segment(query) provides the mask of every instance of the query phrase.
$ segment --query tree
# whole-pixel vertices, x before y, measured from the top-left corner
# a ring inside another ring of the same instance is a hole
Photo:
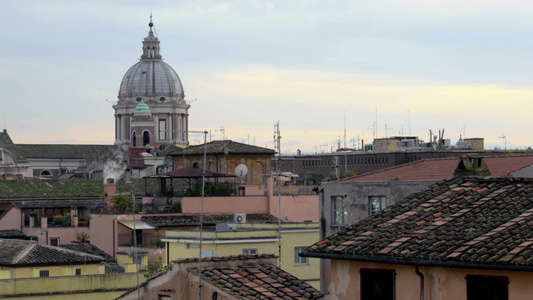
[[[84,232],[80,232],[76,233],[76,242],[83,243],[84,243],[88,242],[89,238],[89,234],[88,234]]]
[[[131,195],[127,194],[122,194],[124,195],[117,195],[112,197],[111,202],[115,204],[119,213],[125,213],[128,209],[131,210],[134,204],[131,198]],[[137,206],[135,210],[136,212],[137,210]]]
[[[154,264],[140,270],[142,272],[146,272],[144,275],[145,278],[148,278],[160,272],[170,270],[172,267],[172,263],[167,263],[169,264],[165,265],[162,263],[162,257],[159,255],[157,255],[158,261]]]

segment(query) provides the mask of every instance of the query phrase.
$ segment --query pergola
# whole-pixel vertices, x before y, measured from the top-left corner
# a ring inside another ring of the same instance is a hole
[[[152,179],[158,180],[158,184],[159,190],[160,195],[171,196],[173,195],[168,195],[168,193],[174,194],[174,185],[175,181],[182,180],[188,180],[188,188],[190,191],[191,187],[192,180],[194,180],[194,183],[200,183],[203,177],[202,170],[195,168],[187,168],[185,169],[180,169],[160,174],[153,175],[142,177],[145,181],[145,191],[147,191],[147,180]],[[213,180],[215,184],[219,183],[220,179],[233,178],[233,187],[236,188],[236,182],[235,178],[238,176],[209,171],[205,171],[205,178],[207,182],[212,182]]]

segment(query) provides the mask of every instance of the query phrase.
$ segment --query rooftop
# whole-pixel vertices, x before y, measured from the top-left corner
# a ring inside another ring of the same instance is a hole
[[[208,141],[206,151],[208,155],[219,154],[225,155],[240,154],[259,154],[274,155],[276,151],[267,148],[250,145],[229,140],[222,140],[209,142]],[[165,155],[175,156],[180,155],[203,155],[204,151],[204,144],[200,145],[190,146],[184,149],[173,146],[170,147],[165,150]]]
[[[20,181],[0,181],[0,199],[15,199],[38,198],[42,199],[67,198],[102,198],[104,195],[104,184],[102,180],[22,180]],[[132,179],[130,183],[122,181],[117,181],[117,193],[133,191],[136,195],[144,195],[145,191],[145,181],[140,179]],[[148,182],[149,186],[146,188],[156,189],[156,182],[152,183]]]
[[[41,245],[33,241],[11,240],[0,240],[0,266],[14,267],[18,266],[39,265],[57,265],[68,264],[91,263],[99,263],[105,259],[103,257],[67,249],[46,245]]]
[[[201,273],[203,279],[232,295],[236,296],[240,299],[318,299],[322,297],[320,292],[305,282],[288,273],[271,263],[250,261],[250,259],[257,258],[273,258],[276,256],[269,254],[263,254],[261,255],[247,256],[243,255],[223,257],[213,257],[201,259],[207,264],[210,262],[217,262],[203,268]],[[185,259],[178,262],[197,262],[199,259]],[[198,268],[192,268],[188,271],[193,274],[198,274]],[[236,263],[228,265],[231,261]]]
[[[533,179],[515,178],[475,178],[462,177],[444,180],[434,184],[422,191],[411,195],[384,210],[346,228],[307,248],[303,256],[350,260],[439,266],[520,270],[533,271],[533,183]]]
[[[152,225],[160,228],[163,227],[179,227],[200,226],[200,214],[190,215],[154,216],[142,217],[142,220]],[[246,214],[246,223],[277,223],[279,219],[269,214]],[[204,215],[204,224],[229,223],[233,222],[233,214],[220,214],[216,215]]]
[[[458,165],[461,158],[446,158],[428,159],[420,160],[388,168],[359,175],[355,177],[347,178],[340,181],[347,182],[365,182],[388,181],[437,181],[454,177],[454,172]],[[510,156],[490,156],[482,157],[493,177],[498,177],[510,175],[510,174],[533,164],[533,155],[514,155]]]

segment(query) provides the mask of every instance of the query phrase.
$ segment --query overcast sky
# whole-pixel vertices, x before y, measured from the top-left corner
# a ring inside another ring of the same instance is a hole
[[[344,147],[344,123],[348,147],[358,138],[371,143],[377,125],[377,136],[417,135],[428,141],[430,128],[435,134],[442,128],[454,144],[460,136],[485,138],[486,147],[512,148],[533,146],[531,125],[533,104],[533,2],[521,1],[462,0],[342,1],[130,1],[19,1],[3,0],[3,26],[0,51],[0,87],[2,124],[16,143],[81,143],[112,144],[114,140],[114,113],[111,102],[116,101],[122,76],[140,57],[143,38],[147,35],[150,10],[160,42],[163,59],[177,71],[184,85],[186,100],[190,102],[189,129],[194,130],[210,130],[212,139],[222,139],[222,127],[226,138],[272,148],[274,125],[279,120],[283,153],[294,153],[298,148],[307,153],[336,148],[339,137]],[[202,135],[190,135],[191,144],[203,141]]]

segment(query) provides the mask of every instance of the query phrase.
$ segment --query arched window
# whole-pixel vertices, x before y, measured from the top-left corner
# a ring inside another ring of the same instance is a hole
[[[40,176],[43,177],[50,177],[52,176],[52,172],[49,170],[43,170],[40,172]]]
[[[150,140],[150,133],[148,131],[144,131],[143,134],[143,146],[145,146],[149,144]]]
[[[134,130],[132,137],[132,146],[135,147],[136,147],[136,133]]]

